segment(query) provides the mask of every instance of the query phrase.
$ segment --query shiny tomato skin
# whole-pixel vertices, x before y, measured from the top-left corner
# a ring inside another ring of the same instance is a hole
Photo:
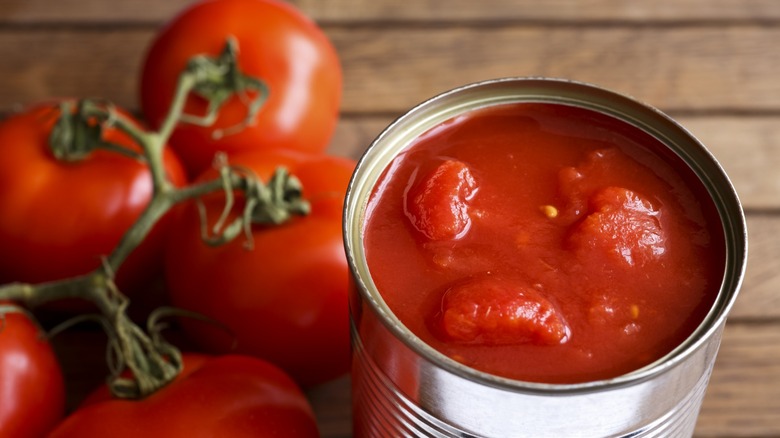
[[[63,375],[54,352],[37,326],[25,314],[9,312],[4,314],[0,310],[0,436],[21,438],[45,436],[63,417],[65,408],[65,391]]]
[[[146,164],[115,152],[100,150],[94,152],[82,161],[68,162],[57,160],[48,149],[48,137],[60,112],[56,102],[34,106],[23,112],[12,116],[0,123],[0,148],[2,155],[0,162],[0,284],[14,281],[36,283],[63,279],[90,272],[100,266],[102,256],[108,256],[118,244],[122,236],[141,214],[152,196],[151,175]],[[116,276],[122,290],[140,285],[160,263],[165,225],[160,223],[122,266]],[[182,165],[173,153],[166,150],[164,160],[166,172],[175,184],[183,185],[186,180]],[[109,128],[105,133],[105,139],[121,145],[139,150],[128,136]]]
[[[262,181],[267,181],[276,167],[283,165],[303,183],[303,196],[310,201],[312,208],[308,216],[295,218],[280,226],[253,226],[251,238],[254,248],[250,250],[245,247],[247,240],[243,235],[221,247],[209,247],[200,240],[201,224],[195,204],[185,206],[169,239],[165,265],[165,275],[171,301],[174,306],[197,312],[225,326],[232,336],[214,324],[182,320],[183,326],[192,339],[208,352],[230,352],[235,340],[235,351],[267,359],[283,368],[304,387],[330,380],[349,370],[349,336],[347,296],[349,272],[344,250],[341,229],[343,199],[355,162],[349,159],[323,155],[278,150],[253,152],[232,157],[231,164],[255,171]],[[224,195],[219,193],[205,199],[210,224],[214,224],[224,205]],[[215,177],[215,172],[211,171],[203,175],[203,179]],[[243,207],[243,200],[237,199],[237,207]]]
[[[197,2],[177,16],[162,29],[147,52],[141,78],[141,106],[146,119],[154,126],[159,126],[168,111],[179,75],[191,57],[201,54],[216,56],[221,52],[229,35],[235,37],[239,47],[239,67],[246,74],[263,80],[270,89],[269,96],[258,114],[256,123],[221,139],[213,139],[213,130],[237,126],[246,117],[246,104],[241,97],[234,97],[224,105],[215,124],[208,127],[184,124],[177,127],[170,142],[193,177],[210,167],[215,151],[230,153],[253,149],[280,148],[322,153],[328,145],[337,121],[342,90],[342,72],[337,53],[327,37],[316,24],[291,5],[275,0],[209,0]],[[190,96],[185,108],[185,113],[200,115],[206,114],[207,102],[200,97]]]
[[[111,398],[106,387],[101,387],[51,433],[50,438],[94,438],[179,437],[197,438],[202,437],[276,437],[305,438],[318,437],[317,425],[310,406],[304,395],[291,378],[270,363],[251,357],[233,355],[218,357],[184,354],[184,371],[175,380],[152,395],[137,401]]]

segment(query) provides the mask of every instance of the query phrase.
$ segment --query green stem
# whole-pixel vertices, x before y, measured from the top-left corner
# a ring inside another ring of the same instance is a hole
[[[160,128],[158,135],[163,142],[169,138],[182,116],[187,97],[196,84],[196,75],[189,70],[185,70],[180,77],[176,89],[172,104],[170,109]]]
[[[262,184],[254,173],[225,164],[216,179],[178,188],[169,180],[164,167],[164,148],[176,125],[195,118],[184,113],[185,103],[192,92],[209,100],[209,112],[203,120],[215,120],[217,111],[231,95],[249,90],[257,91],[258,95],[249,108],[249,117],[242,126],[249,125],[267,95],[267,88],[263,82],[244,75],[238,70],[236,41],[230,37],[222,54],[218,57],[196,56],[180,76],[168,114],[157,132],[147,132],[107,102],[84,101],[62,104],[59,118],[50,136],[50,145],[55,156],[68,161],[84,159],[96,148],[100,147],[139,159],[138,153],[119,145],[108,143],[102,138],[103,129],[109,126],[131,137],[141,149],[141,158],[150,170],[154,190],[150,201],[135,223],[128,229],[115,249],[106,257],[102,266],[85,275],[39,284],[12,283],[0,286],[0,300],[11,300],[31,309],[52,301],[76,298],[87,300],[95,304],[109,336],[110,364],[114,365],[109,384],[115,396],[126,398],[142,398],[171,381],[181,369],[181,356],[178,350],[155,334],[152,338],[129,319],[126,312],[129,301],[114,285],[113,275],[165,214],[175,205],[213,192],[224,191],[227,199],[232,199],[233,191],[242,191],[246,200],[244,213],[236,219],[230,232],[224,231],[213,240],[222,243],[235,237],[235,228],[247,230],[252,223],[281,223],[295,214],[308,214],[309,204],[302,199],[300,183],[284,171],[277,172],[267,186]],[[121,377],[126,368],[133,374],[131,378]]]
[[[116,272],[121,265],[132,252],[145,238],[162,216],[172,207],[173,203],[171,200],[170,192],[165,191],[152,198],[140,216],[127,232],[123,236],[119,244],[108,257],[106,262],[111,272]]]
[[[165,172],[163,155],[165,144],[170,134],[164,135],[153,132],[145,131],[132,120],[126,117],[110,105],[103,105],[90,101],[83,101],[81,106],[83,117],[88,119],[93,117],[106,123],[129,136],[142,150],[142,154],[150,170],[152,177],[154,193],[163,192],[169,190],[171,186]],[[112,145],[101,142],[101,147],[110,149]],[[183,100],[186,96],[178,98]]]

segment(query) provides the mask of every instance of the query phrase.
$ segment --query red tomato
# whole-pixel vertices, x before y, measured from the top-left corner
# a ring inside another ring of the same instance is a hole
[[[267,181],[277,166],[283,165],[303,183],[303,196],[311,202],[311,213],[304,217],[296,217],[281,226],[253,226],[251,236],[255,249],[245,248],[246,239],[242,236],[223,246],[209,247],[200,239],[201,223],[194,203],[185,207],[171,235],[166,254],[165,271],[171,302],[176,306],[202,314],[225,325],[235,338],[213,324],[182,321],[188,335],[209,352],[230,352],[233,342],[237,341],[236,351],[268,359],[285,369],[301,384],[306,386],[332,379],[348,371],[350,355],[347,294],[349,273],[343,246],[341,223],[343,199],[354,164],[352,160],[317,154],[306,154],[289,151],[256,152],[234,156],[230,163],[255,171],[262,181]],[[205,199],[210,224],[214,223],[224,204],[224,194],[216,193]],[[238,214],[244,202],[239,199],[233,214]],[[210,171],[200,179],[213,178],[216,172]]]
[[[229,153],[258,148],[282,148],[321,153],[327,147],[337,121],[342,87],[342,72],[336,51],[319,27],[291,5],[276,0],[212,0],[197,2],[168,23],[152,44],[146,56],[141,79],[141,106],[144,114],[153,126],[159,126],[169,109],[179,75],[194,55],[206,54],[215,56],[220,54],[228,36],[234,36],[239,46],[238,66],[247,75],[261,79],[270,89],[269,97],[258,114],[256,123],[220,140],[215,140],[212,135],[215,129],[234,127],[245,119],[247,112],[245,100],[237,96],[225,103],[215,124],[208,127],[184,124],[177,127],[170,141],[171,145],[181,157],[191,175],[196,176],[211,165],[214,153],[219,150]],[[208,104],[203,98],[190,97],[185,108],[187,114],[204,115]]]
[[[25,314],[10,312],[6,313],[0,308],[0,436],[22,438],[43,436],[57,424],[64,414],[65,402],[65,393],[63,376],[53,350],[36,325]]]
[[[0,284],[15,281],[37,283],[67,278],[86,273],[100,266],[102,256],[107,256],[118,244],[123,234],[136,220],[151,199],[152,191],[151,175],[145,163],[113,152],[98,149],[82,161],[66,162],[55,159],[48,147],[48,137],[60,112],[56,104],[39,105],[0,122],[0,145],[2,152],[0,163]],[[120,286],[134,284],[160,264],[164,226],[157,226],[151,235],[128,259],[117,274]],[[172,152],[165,152],[165,164],[168,174],[176,184],[182,185],[186,179],[181,165]],[[113,129],[106,129],[105,140],[139,150],[129,137]]]
[[[141,400],[112,399],[106,387],[102,387],[53,431],[49,438],[76,437],[80,438],[103,437],[123,438],[153,437],[269,437],[274,436],[296,438],[318,437],[318,431],[311,408],[302,392],[288,376],[273,365],[255,358],[240,356],[227,356],[212,358],[195,355],[184,355],[184,371],[175,380],[157,392]]]

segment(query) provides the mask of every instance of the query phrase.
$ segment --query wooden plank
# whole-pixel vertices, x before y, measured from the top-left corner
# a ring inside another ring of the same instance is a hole
[[[0,0],[0,24],[20,24],[89,23],[127,23],[152,22],[161,23],[171,18],[183,8],[190,4],[193,0],[123,0],[115,1],[93,0]]]
[[[727,324],[724,334],[722,344],[705,398],[697,425],[696,437],[775,437],[780,436],[780,358],[780,325],[776,323],[771,324],[753,325]]]
[[[730,316],[735,319],[760,319],[767,320],[780,318],[780,238],[780,214],[750,214],[747,216],[749,248],[748,262],[743,286]]]
[[[764,20],[780,17],[779,4],[770,0],[743,1],[727,0],[710,1],[706,0],[688,0],[684,1],[664,0],[648,2],[623,2],[611,0],[556,0],[540,2],[531,1],[499,0],[480,1],[458,0],[444,2],[437,0],[423,0],[405,3],[402,8],[392,0],[384,0],[368,2],[355,0],[294,0],[293,2],[316,18],[325,21],[361,22],[371,20],[390,22],[448,22],[461,20],[471,22],[517,21],[545,21],[566,22],[609,21],[646,23],[650,21],[669,22],[723,20]]]
[[[401,4],[393,0],[362,1],[358,0],[292,0],[291,2],[316,20],[332,23],[401,22],[448,22],[455,21],[484,22],[517,20],[522,21],[595,22],[612,21],[645,23],[649,20],[663,22],[727,20],[780,20],[780,8],[776,1],[770,0],[661,0],[649,2],[630,2],[610,0],[553,0],[544,2],[507,0],[491,0],[476,2],[469,0],[418,0]],[[0,0],[0,23],[92,23],[111,22],[115,23],[160,22],[166,20],[182,8],[190,4],[193,0],[124,0],[120,1],[88,0]]]
[[[780,111],[780,81],[776,80],[776,65],[780,55],[774,42],[780,40],[780,28],[727,26],[721,27],[646,28],[616,27],[579,29],[564,27],[530,26],[501,26],[494,28],[469,27],[410,29],[328,28],[328,33],[340,54],[345,73],[343,110],[348,113],[365,112],[396,113],[449,88],[475,81],[504,76],[543,76],[562,77],[594,83],[631,95],[667,111]],[[0,55],[6,67],[0,89],[0,111],[6,111],[12,103],[25,103],[55,95],[104,96],[123,106],[135,107],[138,70],[146,47],[153,35],[153,30],[123,28],[104,32],[96,29],[20,30],[0,31]]]
[[[704,110],[775,111],[780,105],[780,83],[774,79],[779,53],[773,40],[780,37],[780,29],[770,27],[610,28],[578,29],[536,26],[519,27],[414,29],[375,31],[369,29],[347,30],[334,29],[330,34],[340,51],[346,70],[345,111],[396,111],[405,109],[432,95],[463,84],[486,79],[509,76],[541,76],[560,77],[593,83],[630,95],[665,110],[700,111]]]
[[[125,108],[136,108],[141,60],[153,34],[149,31],[124,30],[110,31],[84,30],[76,31],[60,30],[54,31],[37,30],[28,32],[0,32],[0,59],[4,59],[0,87],[0,111],[10,111],[31,103],[56,97],[99,97],[108,99]]]
[[[739,196],[746,208],[767,210],[780,208],[780,142],[780,116],[748,116],[734,117],[714,116],[692,117],[674,117],[693,134],[703,142],[718,160],[732,181]]]
[[[329,21],[365,21],[369,20],[418,22],[483,21],[551,21],[574,22],[600,21],[638,22],[657,21],[670,22],[708,20],[765,20],[771,17],[780,18],[780,5],[770,0],[741,1],[737,0],[687,0],[683,2],[672,0],[663,0],[648,2],[631,2],[608,0],[554,0],[541,2],[530,0],[523,1],[511,0],[492,0],[476,2],[472,0],[452,0],[444,2],[439,0],[418,0],[401,4],[392,0],[367,1],[353,0],[294,0],[293,2],[317,19]]]

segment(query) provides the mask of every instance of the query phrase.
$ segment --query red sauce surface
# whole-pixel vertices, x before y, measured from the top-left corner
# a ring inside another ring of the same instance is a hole
[[[370,273],[388,306],[409,329],[429,345],[465,365],[500,376],[535,382],[574,383],[614,377],[647,365],[665,355],[692,333],[711,307],[720,286],[724,267],[723,235],[711,200],[695,176],[656,139],[621,121],[591,111],[563,105],[524,103],[497,106],[472,112],[446,122],[420,137],[388,166],[372,193],[364,226],[364,241]]]

